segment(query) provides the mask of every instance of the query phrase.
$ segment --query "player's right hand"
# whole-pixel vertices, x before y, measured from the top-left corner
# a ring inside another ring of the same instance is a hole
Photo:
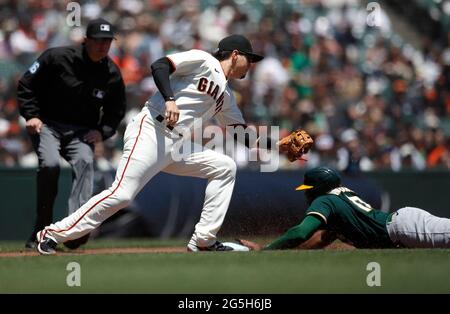
[[[41,130],[43,123],[39,118],[32,118],[26,122],[26,126],[27,130],[30,134],[38,134],[42,131]]]
[[[262,249],[262,246],[254,242],[248,240],[242,239],[236,239],[236,241],[240,244],[245,246],[251,250],[255,250],[258,251]]]
[[[179,118],[179,110],[175,102],[176,101],[167,101],[165,104],[166,107],[165,116],[168,125],[173,126],[176,124]]]

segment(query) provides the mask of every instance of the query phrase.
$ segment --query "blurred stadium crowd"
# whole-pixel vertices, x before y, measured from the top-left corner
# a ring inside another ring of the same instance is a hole
[[[390,169],[396,171],[403,169],[421,170],[435,168],[450,170],[450,31],[439,40],[425,41],[418,50],[394,33],[388,16],[381,11],[378,28],[367,25],[368,12],[364,3],[356,0],[310,1],[204,0],[185,1],[169,0],[116,0],[78,1],[81,6],[81,27],[70,27],[67,23],[67,1],[48,0],[10,1],[0,0],[0,166],[35,167],[37,161],[19,114],[15,96],[17,80],[45,48],[82,42],[86,23],[91,18],[104,17],[117,26],[119,33],[110,54],[121,70],[127,87],[128,113],[122,124],[121,133],[129,119],[133,116],[156,89],[151,75],[150,64],[167,53],[195,48],[212,52],[221,38],[231,33],[245,34],[252,40],[255,50],[263,53],[267,58],[255,65],[246,79],[232,83],[245,118],[249,123],[257,125],[280,125],[281,136],[298,127],[306,128],[316,139],[315,149],[306,156],[308,163],[281,161],[284,168],[312,167],[322,163],[348,171]],[[120,155],[122,134],[118,134],[96,149],[98,165],[103,169],[114,168]],[[239,162],[239,166],[246,167],[246,162]]]

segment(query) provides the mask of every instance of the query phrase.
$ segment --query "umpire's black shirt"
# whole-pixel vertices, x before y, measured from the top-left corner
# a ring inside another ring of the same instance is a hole
[[[19,81],[18,88],[18,99],[21,115],[27,120],[37,117],[44,122],[53,121],[65,124],[96,129],[101,132],[104,139],[111,137],[115,132],[126,111],[125,88],[119,69],[108,56],[98,62],[93,62],[89,57],[83,45],[76,47],[59,47],[46,50],[28,70]]]

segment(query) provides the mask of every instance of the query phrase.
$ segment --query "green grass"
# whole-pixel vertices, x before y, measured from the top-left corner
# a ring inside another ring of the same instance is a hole
[[[175,253],[45,256],[0,258],[0,293],[90,293],[94,292],[135,293],[450,293],[450,250],[437,250],[365,250],[343,251],[282,251],[239,253]],[[91,241],[87,248],[126,247],[185,246],[185,240],[163,241],[137,240],[127,241]],[[70,271],[66,270],[68,262],[78,262],[81,267],[81,287],[67,287],[66,278]],[[367,287],[366,278],[370,272],[366,269],[368,262],[378,262],[381,267],[381,287]],[[0,243],[0,251],[16,251],[23,243]]]

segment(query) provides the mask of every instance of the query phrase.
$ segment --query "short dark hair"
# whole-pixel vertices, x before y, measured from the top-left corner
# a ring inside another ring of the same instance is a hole
[[[226,59],[228,59],[232,52],[233,51],[225,51],[217,49],[212,55],[217,59],[217,60],[222,61]]]

